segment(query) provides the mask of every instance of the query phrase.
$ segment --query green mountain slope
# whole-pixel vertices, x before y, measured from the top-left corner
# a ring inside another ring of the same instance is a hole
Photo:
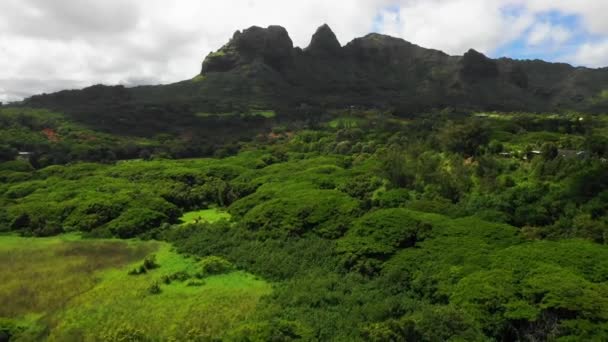
[[[252,27],[235,33],[228,43],[205,58],[200,74],[192,79],[167,85],[126,88],[121,86],[111,87],[98,85],[84,89],[39,95],[26,99],[23,105],[56,109],[67,113],[77,120],[112,132],[126,132],[139,135],[162,131],[183,131],[192,127],[199,113],[241,113],[269,109],[289,111],[306,106],[316,108],[342,108],[354,106],[392,109],[400,115],[449,107],[461,110],[490,110],[540,112],[575,111],[598,113],[608,110],[608,69],[591,69],[535,60],[491,59],[472,49],[462,56],[450,56],[440,51],[423,48],[400,39],[373,33],[341,46],[330,28],[325,25],[318,29],[305,49],[294,47],[286,30],[280,26]],[[211,132],[225,125],[223,121],[222,125],[204,124]]]

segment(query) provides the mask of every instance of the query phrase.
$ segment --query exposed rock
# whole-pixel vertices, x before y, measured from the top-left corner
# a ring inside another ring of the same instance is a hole
[[[283,63],[290,57],[293,49],[293,43],[285,29],[280,26],[271,26],[264,28],[254,26],[247,29],[242,32],[238,31],[234,34],[230,42],[217,51],[208,55],[203,63],[202,70],[203,74],[210,72],[223,72],[231,70],[240,65],[251,63],[256,59],[261,59],[269,65],[276,67],[281,67]]]
[[[284,27],[278,26],[270,26],[266,29],[254,26],[241,32],[236,32],[233,38],[233,42],[238,52],[246,56],[253,57],[262,56],[271,59],[277,59],[284,58],[290,55],[293,48],[293,43]]]
[[[470,49],[462,58],[461,62],[462,66],[461,72],[464,78],[470,80],[475,80],[491,78],[496,78],[499,73],[496,61],[489,58],[473,49]]]
[[[309,45],[305,50],[306,52],[317,55],[337,55],[341,49],[341,45],[338,40],[335,34],[327,24],[325,24],[319,27],[313,36]]]

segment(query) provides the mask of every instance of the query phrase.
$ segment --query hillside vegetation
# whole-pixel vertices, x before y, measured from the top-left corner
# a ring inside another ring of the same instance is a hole
[[[386,111],[352,109],[321,112],[315,120],[287,120],[283,111],[269,121],[274,127],[236,145],[224,158],[171,159],[171,154],[152,153],[149,157],[99,163],[76,158],[69,163],[34,165],[25,157],[0,163],[0,230],[33,238],[2,237],[0,257],[16,261],[8,279],[0,288],[2,301],[15,300],[14,291],[51,293],[62,284],[71,284],[53,305],[45,296],[33,296],[32,303],[13,303],[0,309],[4,333],[26,341],[32,332],[51,340],[120,340],[130,335],[136,341],[187,340],[267,341],[304,340],[369,341],[608,340],[608,175],[608,123],[604,117],[579,114],[543,114],[443,111],[404,117]],[[30,281],[39,268],[56,270],[43,283]],[[25,273],[18,270],[26,255],[35,255]],[[108,240],[115,238],[142,238],[151,242]],[[71,241],[74,232],[91,239]],[[51,150],[62,142],[46,141]],[[39,137],[35,129],[27,134]]]

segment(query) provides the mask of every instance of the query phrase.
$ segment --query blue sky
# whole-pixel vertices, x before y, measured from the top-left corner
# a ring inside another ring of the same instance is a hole
[[[235,31],[252,26],[282,25],[287,29],[296,46],[305,47],[317,27],[326,22],[333,29],[342,44],[373,31],[399,37],[424,47],[438,49],[458,56],[473,48],[495,58],[504,56],[522,59],[542,59],[590,67],[608,67],[608,0],[300,0],[296,1],[274,0],[232,0],[212,1],[190,0],[1,0],[0,5],[0,101],[11,101],[39,93],[71,88],[79,88],[98,83],[131,85],[169,83],[194,77],[199,71],[203,57],[225,44]]]
[[[599,39],[588,33],[581,24],[582,18],[578,15],[564,13],[552,10],[547,12],[536,15],[536,21],[542,23],[546,23],[551,27],[561,27],[570,32],[570,36],[564,38],[564,40],[557,42],[551,39],[546,39],[534,44],[529,43],[529,39],[533,32],[533,26],[526,30],[521,36],[509,43],[498,47],[489,54],[494,57],[508,56],[512,58],[523,59],[540,59],[550,61],[566,62],[567,57],[575,54],[577,50],[583,43]]]
[[[608,1],[566,0],[547,1],[543,0],[435,0],[413,1],[396,1],[382,9],[375,18],[372,27],[373,31],[398,36],[423,46],[439,49],[455,55],[461,54],[469,48],[473,48],[495,58],[506,57],[517,59],[541,59],[549,61],[569,63],[577,66],[600,67],[608,66],[608,25],[597,25],[598,21],[608,21],[603,19],[604,14],[608,7]]]

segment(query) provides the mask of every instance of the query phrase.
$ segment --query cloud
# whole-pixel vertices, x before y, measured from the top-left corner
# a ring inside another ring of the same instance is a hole
[[[554,25],[548,22],[542,22],[534,25],[529,34],[527,39],[527,43],[533,46],[537,46],[544,43],[547,44],[553,44],[560,45],[568,41],[573,35],[572,31],[564,26],[558,25]]]
[[[510,15],[504,11],[506,2],[493,0],[420,0],[416,1],[405,1],[395,10],[384,11],[381,13],[382,23],[378,29],[383,32],[400,37],[420,45],[439,49],[452,54],[462,54],[472,47],[488,54],[498,46],[505,44],[520,36],[534,19],[528,14]]]
[[[81,88],[89,84],[80,80],[70,79],[61,79],[55,78],[51,79],[29,78],[19,78],[17,79],[0,79],[0,102],[6,102],[17,101],[33,94],[40,94],[46,92],[52,92],[67,89],[74,89]]]
[[[580,16],[582,18],[581,22],[585,29],[593,34],[608,35],[608,22],[606,19],[606,14],[608,11],[608,2],[601,0],[515,0],[516,3],[526,6],[529,10],[537,13],[541,12],[556,11],[563,13]]]
[[[569,59],[570,60],[577,64],[583,64],[592,67],[604,67],[608,66],[608,39],[607,39],[596,42],[592,42],[583,44],[574,55],[570,56]]]
[[[111,0],[97,1],[63,0],[4,0],[3,7],[6,23],[5,28],[8,32],[22,36],[31,36],[39,38],[69,40],[81,38],[99,37],[111,34],[119,34],[133,28],[137,23],[137,9],[132,1]]]
[[[581,42],[578,53],[564,56],[564,60],[591,66],[601,65],[606,61],[603,40],[608,34],[608,22],[603,18],[608,9],[608,2],[593,0],[307,0],[294,1],[274,0],[234,0],[212,1],[188,0],[173,1],[161,0],[1,0],[0,8],[0,98],[12,98],[56,90],[60,87],[74,88],[99,83],[132,85],[176,82],[197,75],[204,56],[224,44],[235,31],[252,25],[265,26],[276,24],[286,27],[296,46],[306,47],[317,26],[328,22],[342,44],[373,30],[401,37],[423,46],[459,55],[471,47],[489,54],[514,42],[522,41],[539,49],[550,43],[557,50],[574,39],[570,23],[556,22],[544,15],[553,12],[577,17],[579,29],[595,39]]]

